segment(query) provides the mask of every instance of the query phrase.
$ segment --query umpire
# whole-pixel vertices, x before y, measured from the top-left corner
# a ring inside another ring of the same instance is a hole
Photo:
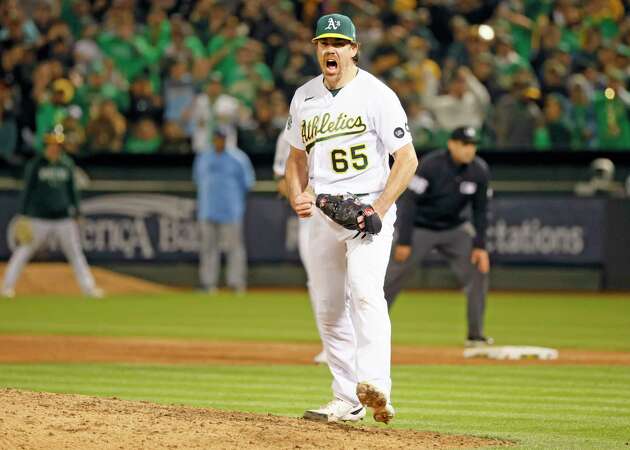
[[[447,144],[448,150],[435,151],[424,157],[416,173],[399,203],[399,215],[397,223],[398,237],[388,268],[385,284],[385,296],[390,309],[408,274],[434,249],[446,258],[463,286],[467,297],[467,310],[468,332],[466,347],[481,346],[494,343],[492,339],[483,334],[483,322],[490,265],[488,253],[485,248],[489,170],[487,164],[475,154],[479,136],[473,127],[459,127],[452,132]],[[472,208],[472,225],[469,219],[469,204]]]

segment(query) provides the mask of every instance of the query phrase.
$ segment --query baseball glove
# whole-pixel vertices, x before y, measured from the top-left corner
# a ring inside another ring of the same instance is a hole
[[[316,199],[316,206],[321,209],[323,213],[332,219],[333,221],[347,229],[357,231],[356,237],[363,232],[363,238],[368,234],[378,234],[383,226],[380,218],[371,205],[361,203],[356,196],[331,195],[327,194],[319,194]],[[360,216],[364,216],[364,228],[360,230],[358,219]]]
[[[33,232],[31,223],[28,218],[24,217],[19,217],[16,221],[14,231],[16,239],[19,245],[26,245],[30,244],[33,240]]]

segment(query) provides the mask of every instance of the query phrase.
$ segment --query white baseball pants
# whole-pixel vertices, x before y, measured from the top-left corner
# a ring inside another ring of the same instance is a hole
[[[383,228],[379,234],[371,237],[352,239],[356,233],[345,229],[332,221],[316,208],[310,221],[308,258],[310,282],[317,322],[333,379],[332,388],[335,397],[354,404],[360,403],[355,393],[357,382],[369,382],[390,396],[391,388],[391,326],[383,289],[386,270],[388,265],[396,213],[393,205],[383,219]],[[361,199],[368,202],[373,199]]]
[[[72,266],[78,283],[83,293],[87,294],[95,288],[95,282],[82,251],[78,227],[75,220],[69,218],[53,220],[30,218],[33,234],[33,241],[27,245],[20,245],[13,253],[9,261],[4,278],[3,289],[14,289],[18,279],[25,265],[42,245],[52,238],[57,238],[65,256]]]

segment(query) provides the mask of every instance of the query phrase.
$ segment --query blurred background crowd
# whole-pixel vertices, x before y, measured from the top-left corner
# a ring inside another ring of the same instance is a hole
[[[481,130],[484,149],[517,149],[630,150],[630,20],[628,3],[621,0],[374,0],[241,0],[2,0],[0,10],[0,152],[6,160],[40,151],[44,134],[62,125],[68,151],[78,155],[101,153],[190,153],[208,148],[214,128],[220,126],[227,135],[228,145],[237,145],[251,155],[274,152],[276,138],[286,122],[291,95],[298,86],[319,73],[311,40],[315,21],[322,14],[337,11],[353,17],[361,44],[359,65],[387,82],[398,94],[405,107],[417,149],[442,146],[451,130],[464,124]]]

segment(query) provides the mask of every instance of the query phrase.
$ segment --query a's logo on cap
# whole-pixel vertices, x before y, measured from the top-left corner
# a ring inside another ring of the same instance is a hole
[[[334,20],[333,16],[328,19],[328,24],[325,30],[337,30],[340,26],[341,25],[339,20]]]

